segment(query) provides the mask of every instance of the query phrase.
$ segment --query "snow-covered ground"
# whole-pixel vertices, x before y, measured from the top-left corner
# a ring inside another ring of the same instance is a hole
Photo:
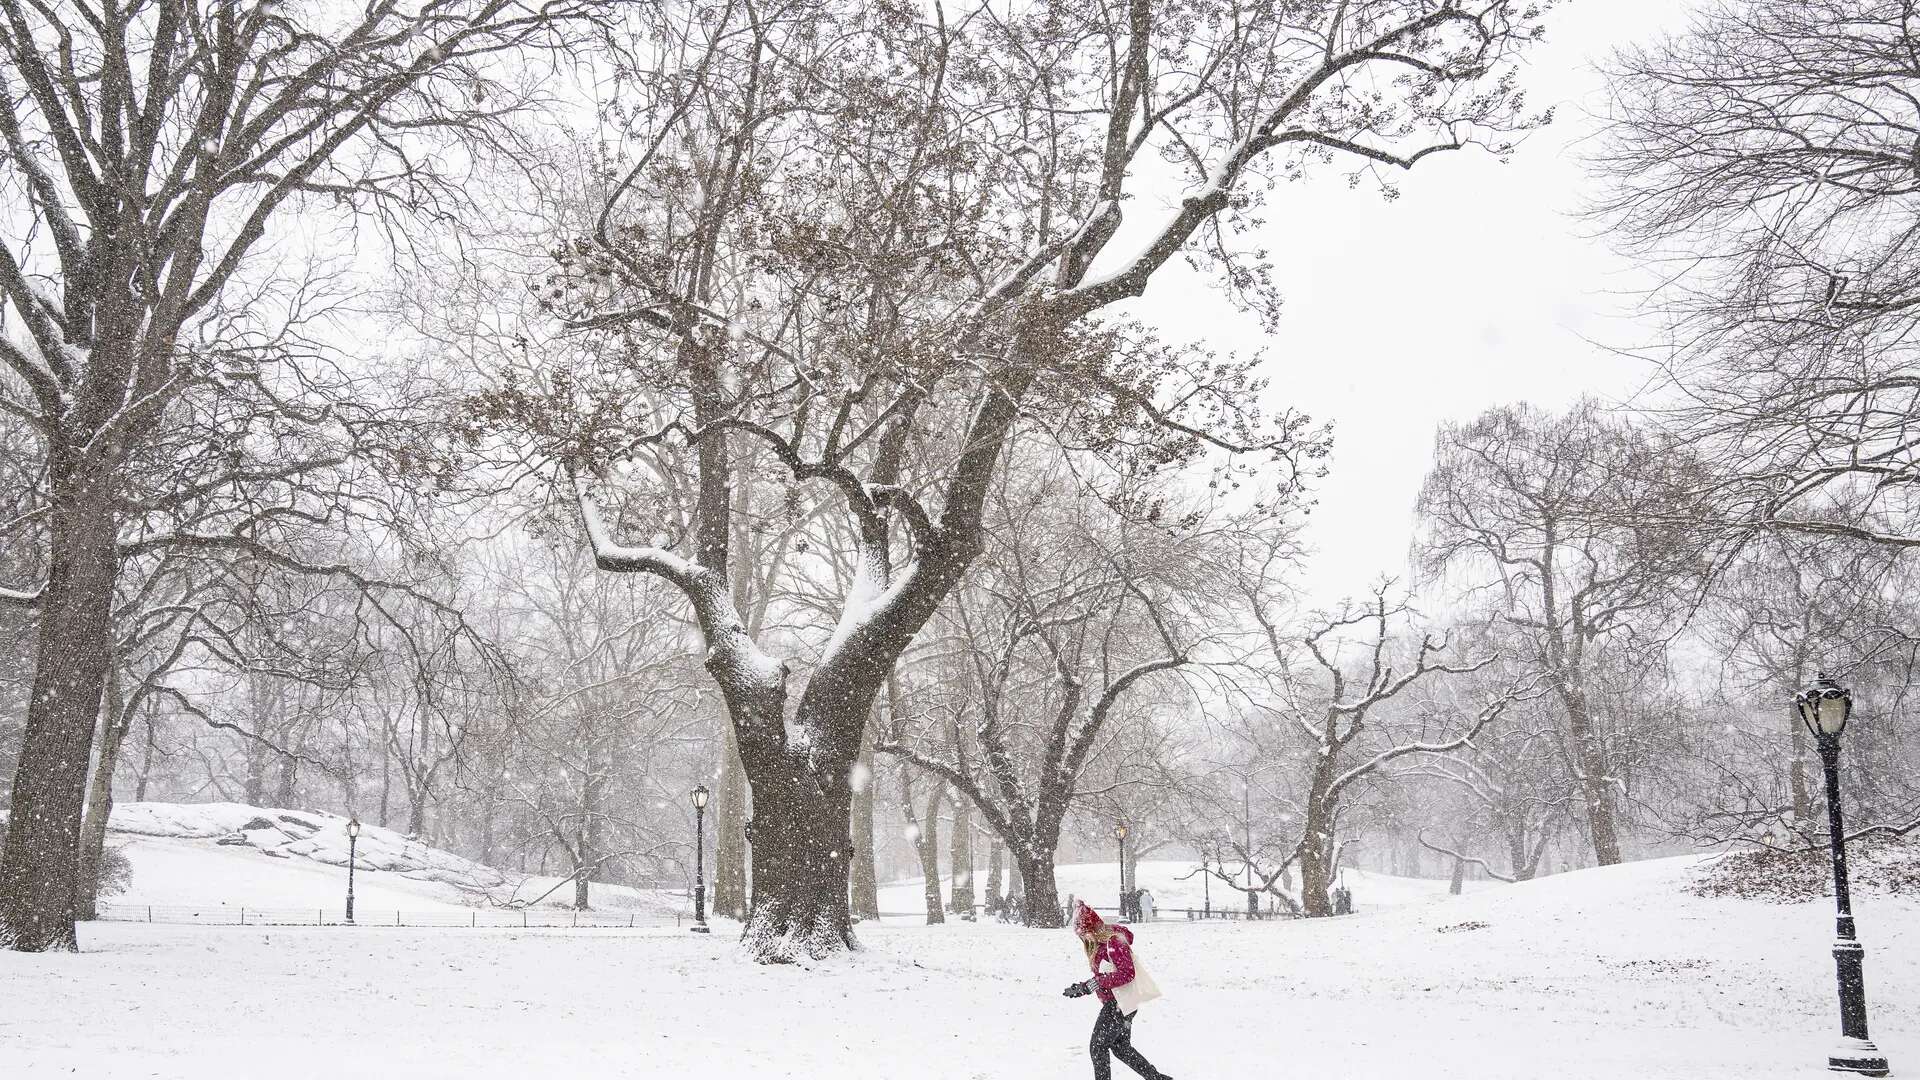
[[[902,923],[862,927],[863,951],[808,968],[758,968],[743,957],[724,923],[706,938],[666,928],[620,930],[263,929],[87,924],[80,955],[0,955],[0,1077],[306,1078],[742,1077],[820,1080],[1048,1080],[1083,1077],[1091,1002],[1064,1000],[1058,990],[1085,970],[1067,933],[970,922],[931,928]],[[1775,1080],[1820,1077],[1836,1022],[1827,902],[1778,905],[1687,892],[1699,863],[1690,857],[1573,873],[1519,886],[1492,888],[1330,920],[1242,923],[1168,921],[1141,929],[1139,950],[1167,995],[1139,1020],[1135,1041],[1160,1067],[1182,1080],[1237,1076],[1373,1078]],[[1920,902],[1868,893],[1858,898],[1875,1035],[1899,1072],[1920,1050]]]

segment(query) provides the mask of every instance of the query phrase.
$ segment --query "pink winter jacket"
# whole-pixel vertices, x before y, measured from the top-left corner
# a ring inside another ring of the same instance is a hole
[[[1135,968],[1130,946],[1133,939],[1131,931],[1125,926],[1112,926],[1115,935],[1098,946],[1091,959],[1094,978],[1090,980],[1100,1000],[1104,1002],[1115,1001],[1111,989],[1131,982],[1135,976]],[[1113,970],[1106,972],[1099,971],[1102,961],[1110,962]]]

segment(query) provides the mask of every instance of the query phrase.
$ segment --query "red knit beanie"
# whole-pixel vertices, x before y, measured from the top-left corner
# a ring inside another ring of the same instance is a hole
[[[1073,926],[1075,933],[1084,938],[1098,931],[1104,926],[1104,922],[1098,914],[1083,901],[1077,900],[1074,915]]]

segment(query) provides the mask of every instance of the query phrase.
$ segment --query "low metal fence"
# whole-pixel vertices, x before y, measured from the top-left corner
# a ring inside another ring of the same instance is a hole
[[[1244,909],[1205,909],[1186,908],[1182,909],[1160,909],[1164,915],[1169,916],[1173,910],[1183,911],[1187,920],[1270,921],[1289,920],[1299,918],[1299,913],[1285,910],[1274,910],[1249,912]]]

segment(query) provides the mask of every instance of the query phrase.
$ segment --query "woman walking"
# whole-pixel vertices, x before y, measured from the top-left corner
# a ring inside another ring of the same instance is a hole
[[[1085,903],[1076,903],[1072,925],[1085,950],[1093,976],[1066,988],[1063,994],[1071,999],[1096,993],[1103,1004],[1089,1042],[1095,1080],[1111,1080],[1111,1057],[1117,1057],[1145,1080],[1172,1080],[1152,1066],[1131,1044],[1131,1030],[1135,1014],[1122,1012],[1112,990],[1134,980],[1135,966],[1131,950],[1132,932],[1124,926],[1109,926]]]

